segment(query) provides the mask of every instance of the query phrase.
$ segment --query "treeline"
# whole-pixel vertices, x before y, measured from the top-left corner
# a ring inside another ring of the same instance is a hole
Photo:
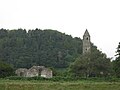
[[[14,66],[14,68],[17,68],[24,67],[28,68],[34,65],[43,65],[47,67],[61,68],[65,68],[68,67],[71,62],[73,62],[76,57],[82,53],[82,40],[79,38],[72,38],[72,36],[53,30],[40,30],[42,29],[29,30],[28,32],[24,29],[11,30],[1,29],[0,30],[0,60],[2,60]]]

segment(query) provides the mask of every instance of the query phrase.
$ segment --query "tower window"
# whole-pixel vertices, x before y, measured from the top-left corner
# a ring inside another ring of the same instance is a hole
[[[85,39],[88,40],[88,37]]]

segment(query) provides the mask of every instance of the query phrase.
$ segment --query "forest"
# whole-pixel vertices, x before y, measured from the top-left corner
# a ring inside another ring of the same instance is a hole
[[[82,52],[82,40],[79,38],[72,38],[72,36],[61,33],[57,31],[51,30],[42,30],[38,29],[32,30],[27,31],[22,29],[14,30],[9,30],[1,29],[0,32],[0,59],[12,65],[16,68],[24,67],[28,68],[34,65],[41,65],[49,67],[61,68],[65,68],[68,67],[69,63],[74,61],[74,58],[81,54]]]
[[[43,30],[37,28],[33,30],[28,30],[28,31],[24,29],[7,30],[2,28],[1,30],[0,28],[0,77],[3,77],[12,75],[15,69],[20,68],[28,68],[34,65],[37,65],[44,66],[52,68],[56,70],[58,69],[61,70],[65,69],[66,70],[65,74],[67,73],[68,75],[75,76],[84,77],[82,76],[88,77],[115,76],[120,77],[120,42],[117,49],[116,57],[116,60],[112,61],[111,60],[110,58],[107,58],[106,54],[102,53],[102,51],[98,50],[96,46],[92,43],[92,51],[91,55],[85,55],[87,56],[82,55],[82,39],[77,37],[73,37],[64,33],[62,33],[56,30],[47,29]]]

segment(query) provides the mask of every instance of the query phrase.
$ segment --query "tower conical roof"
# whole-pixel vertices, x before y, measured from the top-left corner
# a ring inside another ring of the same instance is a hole
[[[90,36],[90,35],[87,29],[86,30],[84,34],[84,36]]]

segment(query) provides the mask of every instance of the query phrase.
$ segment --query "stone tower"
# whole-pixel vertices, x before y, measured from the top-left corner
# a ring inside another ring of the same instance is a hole
[[[88,53],[92,52],[91,51],[91,46],[90,35],[87,29],[86,30],[83,36],[83,54]]]

